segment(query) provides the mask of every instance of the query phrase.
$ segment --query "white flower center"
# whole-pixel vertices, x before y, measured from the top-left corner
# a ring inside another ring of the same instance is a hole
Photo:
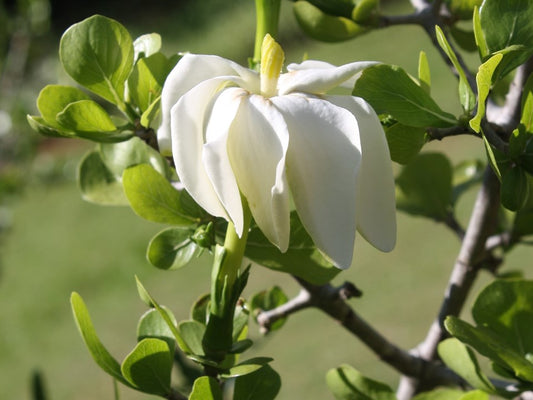
[[[261,67],[260,72],[261,94],[267,98],[276,95],[277,91],[277,84],[281,71],[284,60],[284,53],[280,45],[268,34],[264,38],[261,49]]]

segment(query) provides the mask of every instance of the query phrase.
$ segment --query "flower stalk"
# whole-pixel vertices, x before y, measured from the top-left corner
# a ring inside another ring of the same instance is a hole
[[[253,66],[259,65],[261,58],[261,50],[263,39],[268,33],[275,38],[277,37],[280,12],[281,0],[256,0],[256,29],[254,53],[252,61]]]

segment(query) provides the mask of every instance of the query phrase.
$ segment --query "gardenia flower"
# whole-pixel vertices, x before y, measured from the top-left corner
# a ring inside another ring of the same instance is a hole
[[[158,131],[158,139],[161,151],[168,156],[171,151],[180,180],[192,197],[208,212],[233,223],[239,237],[243,231],[243,201],[241,196],[245,198],[255,222],[269,240],[284,253],[289,246],[291,198],[301,221],[317,247],[339,268],[348,268],[352,262],[356,230],[369,242],[382,251],[391,251],[395,244],[396,232],[394,185],[390,156],[384,132],[374,111],[362,98],[346,95],[324,95],[330,90],[350,80],[373,62],[358,62],[336,67],[323,62],[307,61],[299,65],[289,65],[287,73],[281,74],[284,56],[280,46],[268,34],[263,42],[260,74],[218,56],[185,54],[168,77],[162,92],[162,124]]]

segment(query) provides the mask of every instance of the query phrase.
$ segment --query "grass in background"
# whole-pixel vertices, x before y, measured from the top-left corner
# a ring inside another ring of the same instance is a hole
[[[72,291],[78,291],[86,301],[101,339],[115,357],[120,360],[134,347],[136,322],[146,308],[138,298],[133,277],[136,273],[151,293],[162,303],[171,308],[179,319],[187,319],[191,303],[209,288],[209,261],[207,257],[179,271],[159,271],[149,265],[144,256],[148,241],[162,226],[143,221],[127,208],[106,208],[83,202],[73,182],[59,185],[31,187],[14,209],[15,224],[2,255],[3,264],[0,273],[0,399],[28,399],[32,370],[37,369],[43,371],[50,399],[113,399],[111,379],[96,366],[83,344],[72,319],[68,299]],[[459,246],[455,237],[443,227],[428,221],[399,214],[398,246],[393,253],[383,254],[367,245],[360,237],[357,242],[357,266],[339,276],[335,282],[352,281],[364,291],[364,297],[350,302],[360,314],[393,341],[406,348],[414,346],[421,340],[435,315]],[[397,376],[354,338],[326,316],[315,310],[307,310],[292,316],[282,330],[262,339],[252,324],[251,335],[257,345],[248,355],[266,355],[275,357],[273,367],[282,374],[283,384],[279,399],[332,399],[326,387],[324,377],[327,370],[343,363],[349,363],[371,377],[395,384]],[[337,64],[357,60],[371,59],[400,65],[415,75],[419,49],[424,49],[429,55],[433,78],[433,92],[440,105],[448,111],[457,112],[456,82],[420,29],[413,27],[397,27],[373,33],[343,44],[328,45],[304,40],[297,32],[288,2],[284,2],[281,41],[287,51],[287,61],[298,61],[307,53],[309,58],[324,59]],[[153,21],[150,29],[162,32],[167,53],[184,50],[202,53],[216,53],[244,63],[251,50],[254,32],[253,1],[232,1],[236,7],[213,13],[213,23],[200,25],[201,32],[190,32],[191,24],[179,27],[179,17],[171,15],[159,22]],[[429,145],[428,150],[446,151],[455,162],[465,158],[483,158],[481,143],[472,139],[457,138]],[[290,277],[255,267],[245,294],[248,298],[254,291],[279,284],[291,297],[299,290]],[[470,213],[474,191],[462,202],[460,215],[464,221]],[[146,399],[151,397],[121,387],[123,399]],[[524,266],[527,253],[522,251],[513,257],[516,267]],[[177,24],[179,37],[167,38]],[[122,21],[130,29],[143,29],[137,26],[133,27]]]

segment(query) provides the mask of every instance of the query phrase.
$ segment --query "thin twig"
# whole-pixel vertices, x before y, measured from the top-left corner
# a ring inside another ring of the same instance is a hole
[[[463,126],[455,126],[448,128],[430,128],[427,130],[427,134],[430,141],[435,140],[441,140],[447,137],[453,136],[464,135],[472,135],[478,137],[480,136],[473,131]]]

